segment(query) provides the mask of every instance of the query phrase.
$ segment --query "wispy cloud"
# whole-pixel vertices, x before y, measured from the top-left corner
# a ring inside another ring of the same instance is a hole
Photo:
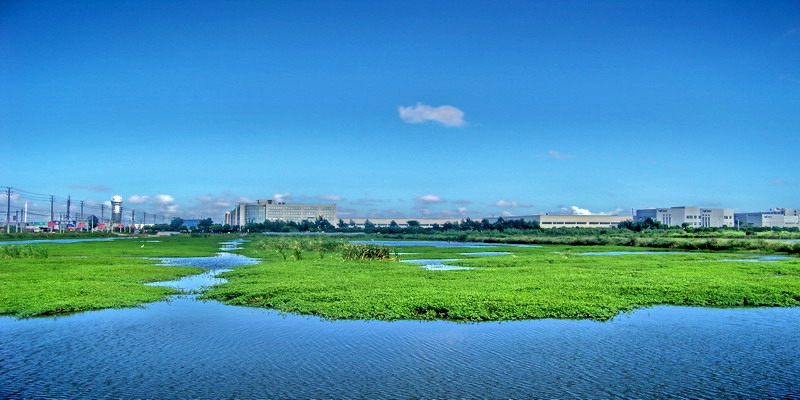
[[[85,190],[101,192],[105,192],[113,190],[110,187],[101,185],[95,186],[73,185],[69,185],[71,186],[66,186],[70,189]]]
[[[563,207],[560,209],[560,213],[570,215],[618,215],[624,211],[623,209],[619,208],[611,211],[595,212],[591,212],[590,210],[576,206],[572,206],[568,207]]]
[[[557,150],[550,150],[543,154],[537,154],[533,157],[540,158],[550,158],[558,160],[561,160],[575,158],[574,154],[563,153]]]
[[[341,201],[344,199],[340,196],[336,195],[322,195],[318,197],[322,200],[329,201]]]
[[[500,200],[496,202],[491,206],[500,207],[517,207],[526,208],[533,207],[533,205],[528,203],[519,203],[515,201],[510,201]]]
[[[438,196],[430,194],[419,196],[416,199],[417,202],[425,204],[433,204],[442,203],[446,202],[446,200]]]
[[[180,208],[176,203],[175,199],[173,196],[166,194],[158,194],[154,196],[148,195],[137,195],[135,194],[128,197],[127,202],[132,205],[142,205],[159,213],[171,215],[175,215],[179,212]]]
[[[382,203],[386,201],[382,199],[372,198],[360,198],[350,202],[350,204],[355,205],[366,205],[371,204]]]
[[[800,182],[794,181],[790,181],[779,179],[774,179],[769,182],[773,185],[792,186],[800,186]]]
[[[435,121],[445,126],[454,127],[460,127],[466,124],[463,118],[464,112],[455,107],[448,105],[434,107],[420,103],[416,103],[418,105],[405,107],[403,106],[398,107],[399,116],[404,122],[413,124],[422,123],[430,121]]]
[[[285,202],[289,201],[292,197],[292,194],[287,192],[287,193],[278,194],[274,194],[273,199],[277,202]]]
[[[452,201],[452,203],[457,204],[467,205],[468,204],[472,204],[472,201],[468,200],[465,200],[461,199],[463,200],[458,200]]]

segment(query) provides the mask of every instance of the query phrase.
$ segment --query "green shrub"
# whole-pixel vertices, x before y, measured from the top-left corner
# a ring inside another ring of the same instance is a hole
[[[341,254],[343,259],[348,260],[388,260],[392,259],[392,252],[389,247],[380,245],[364,244],[345,244],[341,246]]]

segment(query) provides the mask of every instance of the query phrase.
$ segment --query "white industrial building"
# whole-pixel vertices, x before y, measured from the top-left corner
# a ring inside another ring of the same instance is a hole
[[[501,217],[505,220],[522,220],[526,221],[537,222],[541,228],[558,228],[562,227],[567,228],[616,228],[621,222],[632,219],[632,216],[618,215],[560,215],[538,214],[536,215],[528,215]],[[487,219],[492,223],[496,222],[500,218],[495,217]]]
[[[336,222],[336,204],[286,204],[282,202],[277,202],[273,200],[257,200],[257,203],[240,203],[231,211],[225,213],[225,224],[237,226],[243,226],[249,223],[262,223],[268,220],[272,221],[299,222],[306,220],[313,221],[319,218],[325,219],[332,223]]]
[[[733,227],[735,223],[733,209],[692,207],[682,206],[681,207],[640,209],[636,210],[635,222],[642,222],[650,218],[655,221],[670,226],[679,226],[686,224],[691,227]]]
[[[769,211],[762,212],[735,213],[734,216],[738,226],[768,227],[791,228],[800,227],[800,209],[777,208]]]

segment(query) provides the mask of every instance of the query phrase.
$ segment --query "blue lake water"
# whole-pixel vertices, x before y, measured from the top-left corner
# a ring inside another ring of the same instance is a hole
[[[608,322],[584,320],[540,320],[467,324],[442,321],[330,321],[255,308],[227,306],[215,301],[199,301],[195,295],[182,295],[141,307],[98,311],[65,316],[20,320],[0,316],[0,398],[243,398],[781,398],[800,397],[800,308],[753,308],[719,309],[659,306],[621,315]],[[162,284],[193,291],[216,282],[214,275],[248,259],[222,254],[212,258],[168,259],[169,263],[207,266],[205,277],[194,276]]]
[[[453,247],[468,248],[476,248],[488,246],[501,246],[524,247],[542,247],[535,245],[513,244],[490,243],[482,242],[459,242],[437,241],[390,240],[385,241],[377,240],[353,240],[349,243],[362,244],[370,244],[390,246],[427,246],[445,248]]]
[[[400,262],[417,264],[418,265],[425,269],[432,270],[442,271],[453,270],[461,270],[472,269],[474,268],[461,266],[447,265],[443,264],[446,262],[460,261],[460,259],[417,259],[413,260],[402,260]]]
[[[6,241],[0,242],[0,245],[17,244],[26,244],[49,243],[72,243],[81,242],[104,241],[108,241],[120,239],[129,239],[129,237],[114,237],[112,238],[102,238],[80,239],[44,239],[28,240],[10,241]]]
[[[593,252],[575,253],[579,255],[595,255],[608,256],[631,255],[661,255],[665,254],[682,255],[707,254],[728,255],[735,256],[738,258],[725,259],[721,259],[718,261],[730,261],[753,262],[772,262],[786,260],[796,260],[800,258],[791,256],[777,255],[764,255],[741,253],[737,254],[729,253],[715,253],[693,252],[654,251],[611,251],[607,252]]]

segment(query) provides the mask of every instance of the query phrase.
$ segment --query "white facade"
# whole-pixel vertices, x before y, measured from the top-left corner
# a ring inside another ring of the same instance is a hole
[[[679,226],[686,224],[691,227],[722,227],[726,226],[731,227],[735,226],[733,209],[690,207],[683,206],[681,207],[642,209],[636,210],[635,222],[642,222],[649,218],[666,225],[671,226]]]
[[[768,227],[791,228],[800,227],[800,209],[795,209],[780,208],[765,212],[735,213],[735,219],[739,226]]]
[[[336,204],[287,204],[270,200],[258,200],[256,204],[248,203],[239,203],[233,210],[225,213],[225,223],[236,226],[243,226],[249,223],[262,223],[268,220],[272,221],[299,222],[306,220],[313,221],[319,218],[326,219],[332,224],[336,223]]]
[[[544,229],[555,228],[617,228],[620,223],[627,220],[631,220],[632,216],[618,215],[553,215],[545,214],[543,215],[530,215],[502,217],[505,220],[516,220],[533,221],[538,222],[540,227]],[[487,218],[490,222],[495,223],[499,218]]]

